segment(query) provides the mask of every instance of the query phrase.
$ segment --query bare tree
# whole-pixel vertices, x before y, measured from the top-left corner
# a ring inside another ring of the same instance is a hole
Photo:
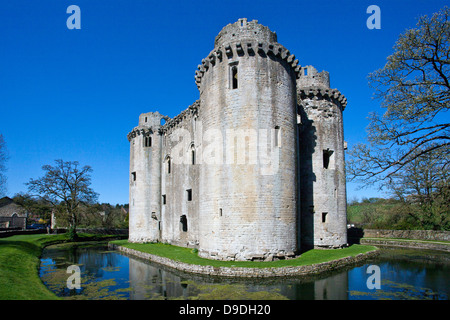
[[[450,150],[450,126],[448,114],[450,99],[450,54],[449,41],[450,33],[449,8],[445,7],[430,18],[426,16],[419,18],[416,28],[408,30],[400,36],[394,47],[394,53],[388,57],[386,65],[381,69],[369,74],[369,83],[375,90],[375,98],[381,99],[381,107],[386,108],[386,112],[381,116],[373,112],[370,116],[370,123],[368,129],[368,143],[357,144],[348,154],[347,171],[349,180],[363,181],[365,184],[381,182],[385,185],[391,183],[393,178],[405,170],[408,164],[428,153],[438,150],[441,156],[445,156],[448,163]]]
[[[88,206],[94,204],[99,195],[90,188],[91,180],[90,174],[93,169],[89,166],[79,167],[78,161],[70,162],[65,162],[62,160],[56,160],[56,166],[45,165],[41,168],[46,172],[43,177],[36,179],[31,179],[27,184],[29,192],[39,195],[43,199],[50,203],[58,211],[63,213],[59,216],[68,220],[69,229],[72,238],[76,238],[76,230],[79,219],[79,215],[81,211],[81,206]]]

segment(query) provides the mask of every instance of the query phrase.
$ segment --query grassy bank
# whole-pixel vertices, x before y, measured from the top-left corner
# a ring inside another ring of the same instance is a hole
[[[238,261],[219,261],[202,258],[198,256],[195,249],[191,249],[187,248],[158,243],[147,243],[143,244],[135,243],[130,243],[126,240],[117,240],[111,242],[117,245],[163,257],[190,264],[203,265],[209,265],[215,267],[250,267],[254,268],[277,267],[298,266],[315,264],[325,262],[368,252],[377,249],[369,245],[353,245],[347,248],[341,249],[332,249],[328,250],[322,249],[316,249],[305,252],[300,257],[293,259],[264,262]]]
[[[39,234],[33,235],[18,235],[0,239],[0,300],[44,300],[57,299],[59,298],[46,288],[39,278],[38,271],[40,263],[39,258],[44,247],[53,244],[64,242],[68,242],[68,238],[66,234],[53,235]],[[104,238],[94,235],[80,234],[80,241],[100,240]]]

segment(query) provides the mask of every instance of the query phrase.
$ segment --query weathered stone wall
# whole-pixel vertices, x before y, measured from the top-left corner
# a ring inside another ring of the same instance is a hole
[[[0,208],[0,227],[9,228],[26,228],[27,216],[28,216],[26,210],[21,206],[16,203],[11,199],[7,197],[1,198],[2,202]]]
[[[45,229],[37,229],[27,230],[25,229],[19,230],[15,229],[17,230],[13,230],[7,231],[9,230],[4,230],[0,231],[0,238],[11,237],[9,236],[18,235],[22,235],[39,234],[43,234],[47,233],[47,230]]]
[[[121,235],[125,236],[129,234],[129,229],[123,229],[103,228],[77,228],[77,232],[80,233],[98,234],[105,235]],[[58,233],[63,233],[67,230],[61,228],[56,230],[52,230],[52,232],[55,231]]]
[[[318,73],[312,66],[302,67],[302,72],[298,82],[298,98],[300,122],[300,147],[299,151],[301,171],[300,188],[302,246],[307,247],[338,247],[347,244],[346,213],[346,188],[344,142],[343,129],[343,112],[346,102],[345,98],[335,89],[329,89],[329,76],[327,72]]]
[[[204,138],[219,138],[214,156],[200,167],[200,238],[199,255],[213,259],[236,260],[264,259],[279,255],[293,255],[297,250],[297,208],[296,113],[296,69],[284,60],[278,50],[287,58],[287,50],[274,41],[273,33],[267,28],[258,28],[256,23],[243,20],[227,26],[221,32],[212,53],[215,57],[198,78],[200,94],[200,114]],[[208,156],[212,153],[204,146],[203,151]],[[208,137],[214,131],[214,137]]]
[[[330,89],[330,77],[327,71],[318,72],[313,66],[302,66],[299,79],[297,80],[297,84],[299,89],[306,88],[317,88]]]
[[[161,136],[159,132],[161,125],[161,119],[166,118],[157,112],[152,112],[139,115],[139,124],[128,136],[130,143],[130,180],[129,219],[130,241],[142,242],[153,241],[157,241],[160,237],[161,205]]]
[[[364,244],[378,246],[397,247],[415,249],[435,250],[444,251],[450,252],[450,244],[446,243],[432,242],[428,242],[421,240],[406,240],[401,239],[397,240],[385,239],[381,238],[377,239],[368,239],[362,238],[359,243]]]
[[[199,242],[199,223],[198,219],[199,207],[199,154],[198,150],[201,139],[197,138],[198,127],[197,120],[198,102],[196,102],[178,116],[164,125],[162,129],[162,147],[163,163],[161,175],[162,212],[161,219],[162,223],[161,228],[161,241],[167,243],[190,247],[197,247]]]
[[[154,255],[125,247],[109,244],[112,248],[134,256],[138,257],[167,266],[174,269],[184,271],[184,272],[205,274],[207,275],[225,277],[248,277],[259,278],[282,277],[317,274],[324,272],[332,271],[343,267],[350,264],[358,263],[379,254],[378,250],[371,251],[363,254],[359,254],[352,257],[347,257],[327,262],[310,265],[301,266],[283,267],[256,268],[238,267],[218,267],[197,265],[189,264]]]
[[[397,230],[375,229],[363,229],[363,237],[374,238],[389,238],[412,239],[426,240],[445,241],[450,241],[450,231],[421,230]]]

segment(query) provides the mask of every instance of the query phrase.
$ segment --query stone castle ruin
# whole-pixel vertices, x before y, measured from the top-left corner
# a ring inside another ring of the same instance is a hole
[[[143,113],[139,118],[139,125],[128,134],[130,145],[130,194],[129,241],[134,242],[161,242],[181,246],[196,248],[201,257],[224,260],[268,260],[289,258],[312,247],[336,248],[347,245],[346,212],[346,191],[343,126],[343,111],[348,101],[337,89],[330,89],[329,72],[319,72],[311,66],[301,67],[293,54],[277,42],[277,34],[255,21],[248,21],[244,18],[224,27],[215,39],[214,48],[202,61],[196,72],[195,79],[201,97],[173,119],[156,112]]]

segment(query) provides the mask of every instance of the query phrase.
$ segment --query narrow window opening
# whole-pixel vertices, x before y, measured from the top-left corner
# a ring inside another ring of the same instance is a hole
[[[145,137],[144,138],[144,147],[151,147],[152,143],[152,139],[151,136],[147,136]]]
[[[164,206],[166,203],[166,195],[162,195],[162,202]]]
[[[170,174],[171,172],[171,162],[170,157],[167,161],[167,173]]]
[[[328,169],[329,165],[330,156],[328,152],[324,150],[323,155],[323,167],[326,169]]]
[[[322,212],[322,223],[325,223],[326,221],[326,217],[328,213],[326,212]]]
[[[133,172],[131,173],[132,177],[132,181],[136,181],[136,172]]]
[[[145,122],[147,122],[147,117],[145,117]]]
[[[307,76],[308,74],[308,69],[306,68],[304,68],[304,75]]]
[[[187,223],[187,219],[186,215],[182,215],[181,217],[180,215],[180,220],[181,228],[183,232],[187,232],[188,228]]]
[[[219,216],[222,217],[223,211],[222,213],[222,208],[220,208],[219,211]]]
[[[331,158],[334,152],[333,150],[327,149],[325,150],[323,150],[323,166],[326,170],[327,169],[330,167]]]
[[[232,83],[231,88],[233,89],[237,89],[238,87],[238,71],[237,66],[232,66],[231,69],[231,81]]]
[[[192,189],[188,189],[186,190],[187,194],[187,201],[192,201]]]
[[[274,144],[276,147],[280,146],[281,139],[280,132],[280,128],[281,127],[277,126],[275,128],[275,133],[274,140],[275,138]]]
[[[191,154],[192,165],[195,165],[195,150],[193,150],[192,149]]]

